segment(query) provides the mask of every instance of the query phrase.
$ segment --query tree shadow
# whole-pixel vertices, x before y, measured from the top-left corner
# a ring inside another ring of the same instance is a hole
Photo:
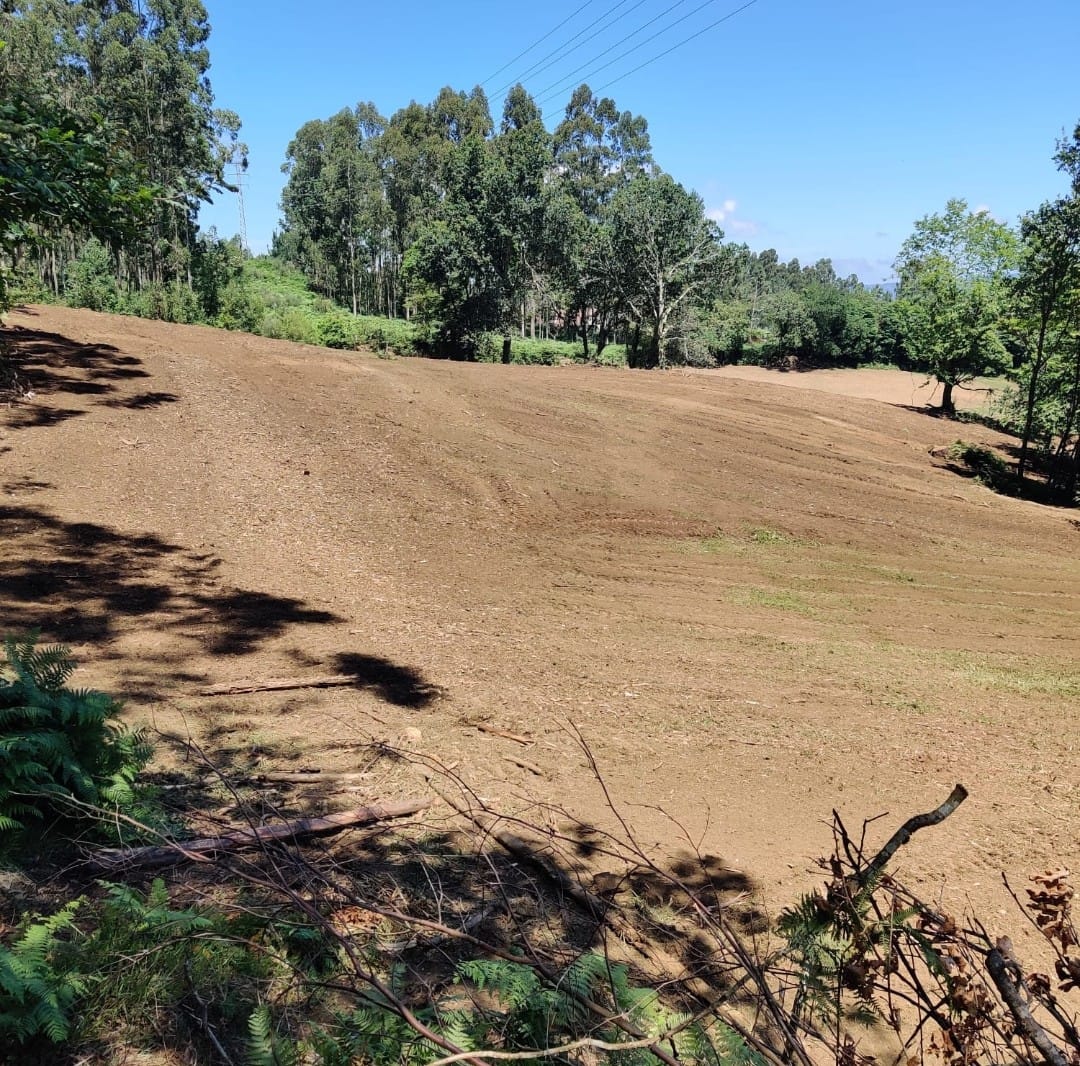
[[[150,377],[139,358],[121,353],[118,348],[107,344],[77,342],[56,333],[16,326],[5,329],[1,337],[6,343],[4,362],[8,372],[24,395],[8,423],[9,428],[21,429],[51,426],[83,413],[80,409],[59,407],[49,408],[29,402],[29,394],[45,396],[108,396],[116,392],[125,381]],[[176,400],[170,393],[146,393],[142,399],[135,397],[111,405],[138,409]]]
[[[356,689],[371,690],[381,699],[392,704],[412,709],[419,709],[429,705],[442,694],[442,689],[426,680],[420,672],[414,668],[397,664],[383,657],[356,653],[339,653],[334,660],[334,672],[354,677]]]
[[[7,631],[40,629],[48,640],[71,644],[94,644],[106,658],[109,645],[138,618],[147,630],[160,632],[162,646],[194,639],[211,656],[247,655],[266,641],[294,627],[328,624],[342,620],[331,612],[312,607],[297,598],[226,586],[216,573],[220,560],[213,556],[194,552],[150,534],[131,534],[99,524],[67,522],[44,509],[28,505],[0,506],[0,540],[5,546],[5,564],[0,571],[0,598],[6,605],[4,625]],[[169,681],[169,676],[152,671],[144,681],[147,694]]]
[[[179,397],[173,393],[158,391],[149,391],[124,398],[113,398],[103,401],[103,405],[112,408],[135,410],[141,410],[154,409],[166,404],[179,402]]]

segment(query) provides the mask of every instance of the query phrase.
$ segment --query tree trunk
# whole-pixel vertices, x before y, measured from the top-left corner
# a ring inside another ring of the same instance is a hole
[[[942,413],[951,418],[955,416],[956,412],[953,397],[954,382],[946,381],[942,383],[944,388],[941,409]]]
[[[507,366],[511,361],[511,351],[512,339],[509,331],[507,331],[503,337],[502,350],[502,363]]]
[[[1047,318],[1045,314],[1041,316],[1035,358],[1032,367],[1026,402],[1026,411],[1017,471],[1019,480],[1024,479],[1027,462],[1029,444],[1031,439],[1039,378],[1043,367]]]

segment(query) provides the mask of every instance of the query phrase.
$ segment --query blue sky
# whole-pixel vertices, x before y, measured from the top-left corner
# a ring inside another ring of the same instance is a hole
[[[1009,222],[1065,188],[1050,159],[1056,139],[1080,120],[1080,0],[855,2],[851,0],[756,0],[749,7],[679,49],[602,90],[620,106],[648,119],[656,161],[682,183],[697,190],[729,238],[806,262],[829,256],[841,273],[856,272],[867,282],[884,281],[913,221],[959,196]],[[252,156],[244,190],[249,242],[256,253],[265,250],[276,227],[286,145],[302,123],[371,99],[387,117],[411,100],[430,102],[444,85],[465,89],[484,82],[497,118],[502,105],[499,89],[613,7],[572,52],[521,79],[541,99],[550,127],[559,121],[572,85],[586,79],[595,90],[740,7],[740,0],[593,0],[556,33],[497,76],[497,70],[583,6],[584,0],[523,4],[505,1],[364,3],[359,0],[204,0],[211,20],[211,77],[217,104],[239,112]],[[239,230],[236,196],[223,196],[200,217],[226,235]],[[607,55],[605,49],[672,6],[672,11]],[[696,7],[686,20],[635,51],[629,51]]]

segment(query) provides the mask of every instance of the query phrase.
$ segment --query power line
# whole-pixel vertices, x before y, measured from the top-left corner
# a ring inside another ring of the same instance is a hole
[[[630,0],[619,0],[613,6],[608,9],[600,16],[546,55],[517,77],[496,90],[493,97],[497,98],[514,84],[535,73],[541,72],[588,42],[582,42],[568,49],[566,46],[573,43],[594,27],[620,8],[624,6]],[[638,0],[628,11],[632,11],[641,6],[646,0]],[[557,57],[552,63],[546,62],[553,56]]]
[[[587,0],[558,24],[512,59],[497,70],[480,84],[485,85],[541,44],[593,3],[596,0]]]
[[[577,73],[592,66],[594,62],[613,51],[621,45],[687,1],[688,0],[678,0],[636,29],[595,56],[590,60],[543,89],[539,92],[538,100],[545,99],[548,92],[557,86],[562,87],[565,82],[574,80]],[[705,0],[699,6],[668,25],[662,28],[645,40],[610,62],[590,71],[590,76],[617,62],[626,56],[646,46],[659,37],[706,7],[716,2],[716,0]]]
[[[600,92],[654,63],[729,20],[756,4],[758,0],[749,0],[747,2],[665,50],[598,87],[594,92]]]

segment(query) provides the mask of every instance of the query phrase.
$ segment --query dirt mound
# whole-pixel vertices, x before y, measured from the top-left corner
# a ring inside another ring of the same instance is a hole
[[[851,821],[891,811],[881,835],[909,814],[936,806],[959,779],[973,791],[963,812],[904,856],[908,867],[988,895],[1002,867],[1019,879],[1044,861],[1076,862],[1079,565],[1073,515],[998,496],[933,464],[930,450],[958,435],[938,419],[872,400],[703,374],[455,364],[346,355],[244,335],[51,308],[14,313],[8,333],[27,394],[0,412],[0,583],[6,629],[40,626],[48,638],[72,642],[83,665],[78,679],[125,693],[131,711],[242,770],[318,767],[370,773],[369,798],[388,798],[400,776],[380,740],[404,743],[452,765],[484,795],[518,809],[543,796],[603,825],[610,817],[569,724],[581,730],[642,843],[700,847],[762,882],[778,900],[817,880],[810,861],[830,847],[826,821],[835,806]],[[331,675],[350,679],[336,687],[205,697],[201,687],[242,678]],[[1001,442],[991,431],[965,425],[966,440]],[[531,748],[475,725],[536,738]],[[314,791],[296,802],[333,803]]]

